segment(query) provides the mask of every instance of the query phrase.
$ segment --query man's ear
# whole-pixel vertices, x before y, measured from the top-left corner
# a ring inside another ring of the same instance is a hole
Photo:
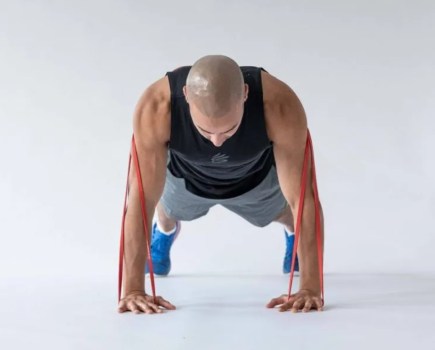
[[[244,85],[245,87],[244,98],[244,102],[247,100],[249,91],[249,85],[245,83]]]
[[[189,103],[187,95],[187,91],[186,86],[185,84],[182,89],[183,91],[183,93],[185,97],[187,103]]]

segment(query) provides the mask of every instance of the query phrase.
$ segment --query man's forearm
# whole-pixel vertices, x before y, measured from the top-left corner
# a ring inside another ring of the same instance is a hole
[[[130,197],[129,209],[127,211],[125,226],[124,257],[124,266],[123,275],[125,276],[124,281],[124,295],[133,291],[144,291],[145,273],[145,265],[147,254],[145,235],[142,222],[143,222],[140,204],[139,199],[137,193]],[[149,237],[151,234],[151,227],[154,210],[150,210],[151,203],[147,202],[147,224]]]
[[[317,239],[315,227],[315,213],[314,198],[310,198],[307,196],[304,202],[304,207],[300,237],[297,251],[300,269],[300,289],[308,289],[320,293],[320,282],[318,258]],[[322,255],[323,257],[324,243],[324,223],[322,207],[320,205],[321,229],[321,243]]]

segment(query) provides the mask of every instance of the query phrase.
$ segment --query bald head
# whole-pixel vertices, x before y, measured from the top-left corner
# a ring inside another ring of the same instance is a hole
[[[234,106],[244,101],[244,82],[243,75],[237,63],[229,57],[221,55],[209,55],[201,58],[193,64],[189,72],[186,83],[186,93],[189,103],[194,105],[201,113],[208,117],[217,118],[224,116],[234,108]]]

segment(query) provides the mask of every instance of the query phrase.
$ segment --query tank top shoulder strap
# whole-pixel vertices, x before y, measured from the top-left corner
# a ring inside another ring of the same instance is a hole
[[[181,66],[172,71],[168,71],[166,74],[168,77],[170,86],[171,94],[171,98],[179,98],[183,97],[184,99],[183,89],[183,85],[184,87],[187,77],[187,76],[190,70],[191,66]]]

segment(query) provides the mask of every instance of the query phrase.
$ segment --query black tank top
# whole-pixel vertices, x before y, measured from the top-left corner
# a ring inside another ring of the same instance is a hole
[[[271,167],[275,163],[272,144],[267,135],[264,117],[263,98],[261,80],[261,67],[241,66],[245,83],[249,85],[248,97],[244,105],[244,112],[241,123],[235,134],[226,140],[221,147],[215,147],[212,142],[199,133],[192,121],[188,104],[185,99],[182,89],[186,82],[187,76],[191,66],[184,66],[166,73],[169,79],[171,94],[171,132],[169,144],[169,157],[168,170],[176,177],[185,179],[186,189],[192,193],[202,197],[217,199],[225,199],[238,196],[254,188],[265,178]]]

